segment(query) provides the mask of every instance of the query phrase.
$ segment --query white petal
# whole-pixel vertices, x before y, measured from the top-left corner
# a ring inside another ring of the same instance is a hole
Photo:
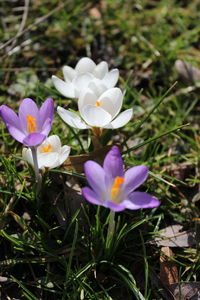
[[[88,89],[92,90],[93,92],[97,97],[98,98],[100,97],[102,93],[103,93],[108,89],[106,85],[104,84],[102,80],[98,79],[96,79],[96,78],[92,80],[88,85]]]
[[[86,106],[84,106],[82,110],[82,116],[86,123],[93,127],[102,127],[110,122],[112,118],[110,114],[100,107],[88,105]]]
[[[95,106],[95,104],[98,99],[98,98],[92,90],[88,89],[87,89],[83,92],[82,92],[78,100],[78,107],[81,114],[81,110],[84,106],[88,105],[92,105]]]
[[[95,76],[96,77],[100,79],[103,79],[106,74],[107,72],[108,74],[108,66],[107,62],[103,61],[97,65],[94,70],[93,73]]]
[[[69,66],[64,66],[63,68],[63,72],[64,78],[67,83],[69,83],[74,79],[77,74],[77,73],[74,69]]]
[[[85,124],[78,115],[61,107],[59,107],[58,106],[57,111],[59,115],[63,120],[65,122],[69,125],[75,128],[82,129],[84,129],[91,128]]]
[[[43,152],[44,148],[48,146],[49,145],[51,145],[51,152],[56,152],[60,151],[61,147],[61,145],[60,138],[56,135],[52,135],[45,139],[45,141],[38,147],[38,151],[39,153]]]
[[[64,161],[68,158],[71,148],[69,146],[65,145],[61,148],[61,149],[59,153],[59,163],[60,165],[64,163]]]
[[[75,77],[72,83],[73,83],[75,90],[75,94],[77,98],[78,98],[83,91],[87,88],[89,83],[93,80],[94,76],[92,74],[88,73],[84,74],[82,74],[78,76]]]
[[[80,74],[85,73],[87,72],[92,73],[94,69],[96,66],[96,65],[93,61],[93,60],[87,57],[83,57],[85,58],[81,58],[77,64],[75,68],[75,72],[76,71]]]
[[[133,110],[131,109],[127,109],[129,110],[126,110],[118,115],[118,117],[109,124],[103,127],[105,128],[116,129],[122,127],[126,124],[131,120],[133,114]]]
[[[111,88],[106,91],[100,96],[98,100],[101,104],[101,107],[111,114],[112,115],[112,119],[118,114],[121,109],[123,96],[122,91],[118,88]]]
[[[32,153],[30,148],[23,148],[22,153],[22,158],[26,161],[31,165],[34,166],[33,162]]]
[[[51,168],[55,167],[55,165],[59,164],[59,157],[58,153],[54,152],[48,152],[44,153],[39,153],[38,156],[38,163],[39,169],[43,169],[44,167],[48,168],[52,169]]]
[[[118,69],[114,69],[112,70],[105,75],[103,79],[104,84],[109,88],[114,87],[116,84],[118,80],[119,76],[119,71]]]
[[[63,95],[66,97],[73,98],[75,98],[75,92],[73,84],[64,82],[64,81],[55,76],[52,76],[52,80],[56,89]]]

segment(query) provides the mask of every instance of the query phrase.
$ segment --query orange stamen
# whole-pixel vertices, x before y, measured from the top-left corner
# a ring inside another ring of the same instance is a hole
[[[36,132],[36,127],[37,129],[36,122],[36,118],[32,117],[31,115],[27,115],[26,117],[27,123],[27,129],[28,133],[31,133]]]
[[[124,178],[122,177],[117,176],[115,179],[111,189],[111,195],[112,199],[115,199],[118,195],[120,191],[120,187],[124,181]]]
[[[102,106],[100,105],[102,104],[98,101],[96,101],[95,105],[98,107]]]
[[[43,153],[52,152],[52,146],[50,143],[49,145],[45,146],[47,147],[43,146],[43,150],[41,152]]]

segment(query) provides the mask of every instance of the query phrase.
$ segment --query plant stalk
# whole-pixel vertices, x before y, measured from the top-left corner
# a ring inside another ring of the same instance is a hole
[[[110,243],[111,237],[113,236],[115,229],[115,212],[111,210],[110,212],[109,221],[108,229],[107,234],[106,245],[108,246]]]
[[[42,182],[42,178],[40,174],[38,165],[37,152],[37,147],[31,147],[32,154],[34,167],[35,175],[37,183],[37,193],[36,191],[37,195],[40,190]]]

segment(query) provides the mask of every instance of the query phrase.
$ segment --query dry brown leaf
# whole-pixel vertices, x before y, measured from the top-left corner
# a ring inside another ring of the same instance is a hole
[[[176,265],[172,258],[174,255],[172,251],[169,247],[163,247],[161,248],[160,265],[160,279],[163,284],[164,285],[168,285],[173,284],[178,282],[178,270]]]
[[[101,19],[102,15],[101,17],[101,13],[100,10],[96,7],[94,7],[90,9],[89,12],[90,17],[94,18],[95,19]]]
[[[179,75],[184,79],[188,81],[193,83],[194,82],[200,80],[200,70],[186,62],[181,60],[176,60],[175,65],[176,70]]]
[[[200,300],[200,282],[180,282],[182,283],[178,283],[170,285],[169,289],[173,294],[176,300]]]
[[[180,225],[171,225],[173,226],[169,226],[161,230],[159,234],[153,239],[149,240],[149,243],[152,244],[156,244],[157,246],[174,247],[190,247],[196,244],[195,233],[193,230],[183,231],[182,232],[183,227]]]
[[[69,156],[64,165],[63,166],[65,170],[81,173],[83,172],[83,167],[84,163],[88,160],[94,160],[99,163],[102,163],[103,160],[108,151],[110,150],[112,146],[106,146],[104,147],[89,153],[85,154],[77,155],[73,156]]]

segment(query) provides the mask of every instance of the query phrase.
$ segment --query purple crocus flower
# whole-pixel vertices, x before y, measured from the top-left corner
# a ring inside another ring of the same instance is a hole
[[[127,208],[127,209],[136,210],[142,208],[153,208],[159,206],[160,202],[155,198],[149,194],[144,192],[134,191],[136,189],[147,179],[148,173],[148,168],[143,165],[136,166],[131,168],[124,173],[123,168],[123,161],[119,150],[117,146],[113,146],[111,150],[107,154],[104,160],[103,167],[102,167],[97,163],[93,161],[87,161],[84,166],[85,173],[87,180],[91,187],[92,188],[86,187],[82,188],[82,192],[84,197],[92,204],[99,205],[109,208],[113,211],[121,211]]]
[[[53,119],[54,111],[54,106],[53,99],[49,98],[43,103],[40,109],[39,109],[34,101],[30,98],[26,98],[21,102],[18,115],[11,109],[5,105],[0,106],[0,114],[11,136],[21,143],[25,145],[30,147],[34,147],[40,145],[48,135],[51,129]]]

